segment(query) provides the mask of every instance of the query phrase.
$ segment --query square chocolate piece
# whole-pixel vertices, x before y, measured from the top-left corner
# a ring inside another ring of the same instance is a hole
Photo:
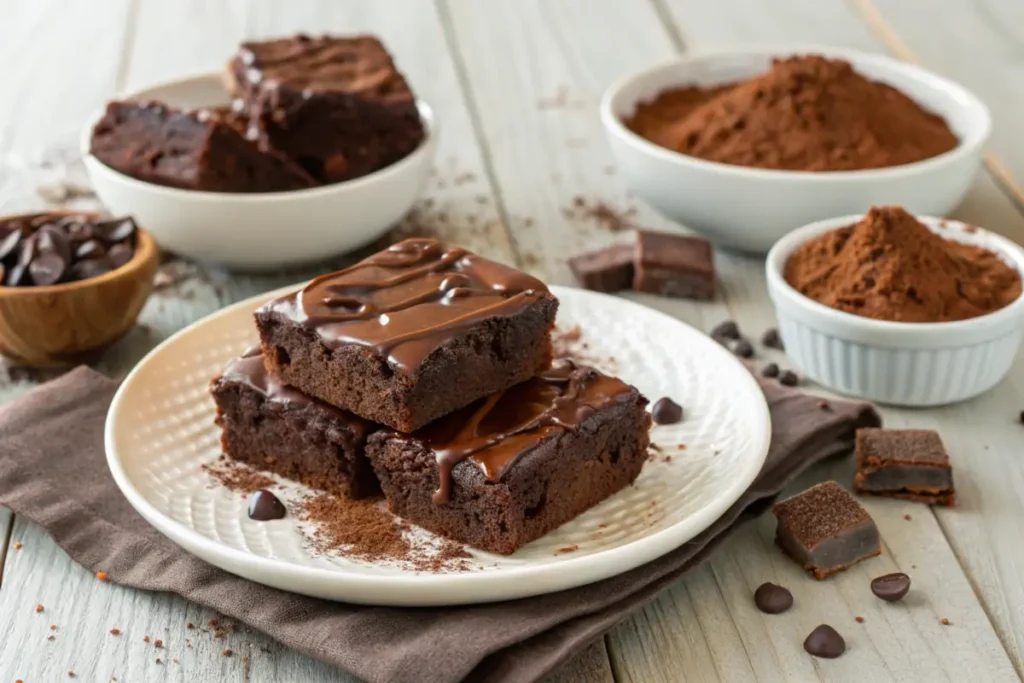
[[[190,190],[239,193],[288,191],[311,187],[316,183],[302,168],[284,156],[245,137],[236,114],[223,110],[181,111],[156,102],[111,102],[92,132],[90,151],[101,162],[127,175],[146,182]]]
[[[259,348],[255,347],[228,365],[222,374],[211,382],[210,390],[217,406],[216,424],[222,428],[221,444],[224,455],[321,490],[361,498],[380,494],[380,488],[365,452],[366,439],[378,426],[305,395],[291,387],[283,386],[267,373]]]
[[[634,275],[634,246],[629,244],[621,244],[581,254],[568,259],[568,266],[582,287],[590,290],[609,293],[629,289]]]
[[[857,470],[854,487],[856,492],[904,499],[925,503],[951,506],[955,505],[955,491],[949,457],[938,434],[933,430],[864,428],[856,432],[856,452]]]
[[[386,49],[376,37],[365,35],[345,37],[299,35],[287,38],[244,43],[230,63],[228,76],[234,95],[244,100],[248,114],[271,145],[294,159],[322,183],[331,183],[360,177],[400,160],[419,146],[425,135],[414,95]]]
[[[633,482],[646,462],[650,419],[645,409],[647,400],[634,388],[613,377],[565,361],[521,384],[483,399],[410,435],[383,430],[372,436],[366,451],[380,480],[391,511],[409,521],[434,532],[487,551],[506,554],[560,526]]]
[[[411,432],[474,401],[527,380],[549,367],[552,358],[551,337],[558,301],[541,281],[513,268],[477,256],[460,247],[428,239],[409,239],[394,245],[342,271],[321,276],[297,292],[265,304],[255,315],[268,369],[284,383],[336,407],[403,432]]]
[[[833,480],[812,487],[773,506],[772,511],[777,519],[776,541],[785,553],[820,580],[832,574],[846,569],[860,561],[881,554],[879,533],[871,517],[847,490]]]
[[[713,249],[706,239],[645,231],[638,231],[635,249],[635,273],[633,281],[633,290],[673,297],[707,300],[714,299],[716,286]]]

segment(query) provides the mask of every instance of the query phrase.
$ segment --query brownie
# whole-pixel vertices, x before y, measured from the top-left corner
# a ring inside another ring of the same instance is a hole
[[[890,497],[907,499],[918,502],[951,506],[955,505],[955,491],[949,457],[938,434],[933,430],[867,428],[858,430],[856,436],[856,452],[857,470],[854,487],[857,492]]]
[[[773,506],[772,511],[777,519],[776,541],[784,552],[820,580],[831,574],[844,570],[860,561],[881,554],[879,533],[871,517],[847,490],[833,480],[812,487]]]
[[[633,482],[647,458],[649,417],[645,410],[647,400],[633,387],[597,371],[564,361],[527,382],[485,398],[410,435],[383,430],[370,437],[367,451],[392,512],[435,533],[495,553],[508,554],[570,520]]]
[[[412,91],[381,42],[373,36],[361,35],[348,37],[299,35],[287,38],[244,43],[228,65],[228,77],[234,95],[244,100],[250,117],[273,147],[292,157],[321,182],[328,183],[360,177],[398,161],[418,147],[425,134]]]
[[[629,244],[621,244],[577,255],[568,259],[568,265],[581,286],[590,290],[609,293],[628,289],[633,281],[634,271],[633,259],[634,246]]]
[[[700,238],[638,230],[634,254],[635,266],[633,289],[637,291],[658,294],[666,296],[704,300],[714,299],[715,293],[715,272],[713,251],[709,241]]]
[[[217,406],[216,424],[222,428],[222,452],[229,457],[301,482],[311,487],[356,498],[380,494],[379,485],[364,451],[367,437],[376,426],[355,416],[311,398],[289,387],[283,386],[267,373],[257,346],[228,365],[223,374],[212,381],[211,392]]]
[[[138,180],[190,190],[237,193],[287,191],[311,187],[316,183],[302,168],[284,156],[245,137],[236,114],[210,109],[183,111],[155,102],[111,102],[92,132],[90,152],[103,163]]]
[[[522,382],[550,366],[551,335],[558,302],[542,282],[510,267],[486,260],[463,249],[430,239],[407,239],[342,271],[317,278],[303,289],[262,306],[255,315],[268,367],[281,381],[328,403],[407,433],[488,395]]]

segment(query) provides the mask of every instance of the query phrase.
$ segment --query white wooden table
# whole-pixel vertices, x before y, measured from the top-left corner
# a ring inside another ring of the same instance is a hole
[[[437,110],[443,132],[435,172],[424,201],[407,228],[427,230],[528,270],[553,283],[571,283],[563,258],[577,251],[627,237],[565,212],[577,196],[637,212],[635,222],[654,229],[680,230],[629,195],[604,143],[595,106],[603,87],[622,74],[682,52],[743,43],[819,43],[885,52],[920,62],[973,88],[993,109],[995,128],[987,165],[957,217],[1024,240],[1024,141],[1019,126],[1024,104],[1024,4],[1018,0],[543,0],[102,0],[0,0],[0,159],[32,159],[71,148],[85,116],[117,92],[195,71],[217,69],[241,39],[295,32],[375,32],[385,40],[416,88]],[[885,555],[824,582],[813,582],[772,547],[769,518],[749,526],[702,566],[582,653],[552,680],[601,682],[782,681],[1016,681],[1024,670],[1024,430],[1016,417],[1024,405],[1024,366],[1019,360],[1010,378],[984,397],[961,406],[929,411],[884,410],[888,424],[939,428],[954,459],[959,496],[955,510],[882,500],[865,501],[885,537]],[[0,681],[63,681],[71,670],[86,681],[352,681],[349,675],[283,648],[258,633],[238,632],[219,639],[185,624],[205,625],[213,615],[174,596],[141,593],[98,582],[64,555],[40,529],[0,509]],[[151,298],[136,329],[101,359],[99,369],[120,376],[152,346],[195,319],[237,299],[308,276],[311,271],[248,278],[178,262],[164,266],[164,286]],[[643,299],[705,330],[731,316],[753,333],[773,325],[759,260],[719,253],[723,297],[710,304]],[[847,637],[849,653],[835,661],[812,659],[801,650],[802,639],[818,623],[831,623]],[[763,616],[752,607],[751,591],[767,579],[792,587],[799,606],[784,618]],[[865,589],[870,577],[898,569],[912,574],[915,590],[902,604],[882,604]],[[46,377],[0,365],[0,397],[10,399]],[[850,464],[844,462],[809,472],[804,483],[834,475],[850,482]],[[0,192],[18,183],[0,175]]]

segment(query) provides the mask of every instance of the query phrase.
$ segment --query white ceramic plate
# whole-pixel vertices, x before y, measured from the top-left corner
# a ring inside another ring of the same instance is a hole
[[[671,317],[627,300],[571,288],[553,287],[560,300],[559,327],[565,329],[579,325],[594,357],[615,359],[610,370],[654,400],[668,395],[686,407],[686,418],[678,425],[654,427],[651,438],[663,450],[647,462],[635,484],[508,558],[477,551],[463,570],[443,573],[423,572],[397,562],[370,562],[309,551],[302,532],[304,524],[291,517],[271,522],[249,521],[243,496],[219,485],[200,467],[219,457],[218,431],[213,424],[214,406],[206,391],[209,380],[256,338],[251,312],[261,303],[294,288],[255,297],[208,316],[155,348],[127,377],[110,406],[105,433],[108,462],[116,482],[135,509],[155,527],[191,553],[230,572],[273,587],[332,600],[385,605],[463,604],[525,597],[571,588],[622,573],[671,551],[700,533],[731,506],[759,473],[770,441],[770,421],[766,403],[754,379],[731,354],[701,333]],[[297,484],[287,484],[279,494],[287,503],[310,491]],[[420,542],[432,542],[426,531],[415,530]]]

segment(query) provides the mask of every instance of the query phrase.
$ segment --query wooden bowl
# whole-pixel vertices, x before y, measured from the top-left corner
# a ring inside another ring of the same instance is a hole
[[[154,239],[140,228],[137,232],[136,248],[131,260],[119,268],[94,278],[48,286],[0,287],[0,353],[17,364],[38,367],[64,366],[81,362],[84,357],[109,345],[125,334],[134,324],[141,309],[152,290],[159,259],[159,252]],[[90,215],[85,212],[69,212],[53,211],[47,213]]]

